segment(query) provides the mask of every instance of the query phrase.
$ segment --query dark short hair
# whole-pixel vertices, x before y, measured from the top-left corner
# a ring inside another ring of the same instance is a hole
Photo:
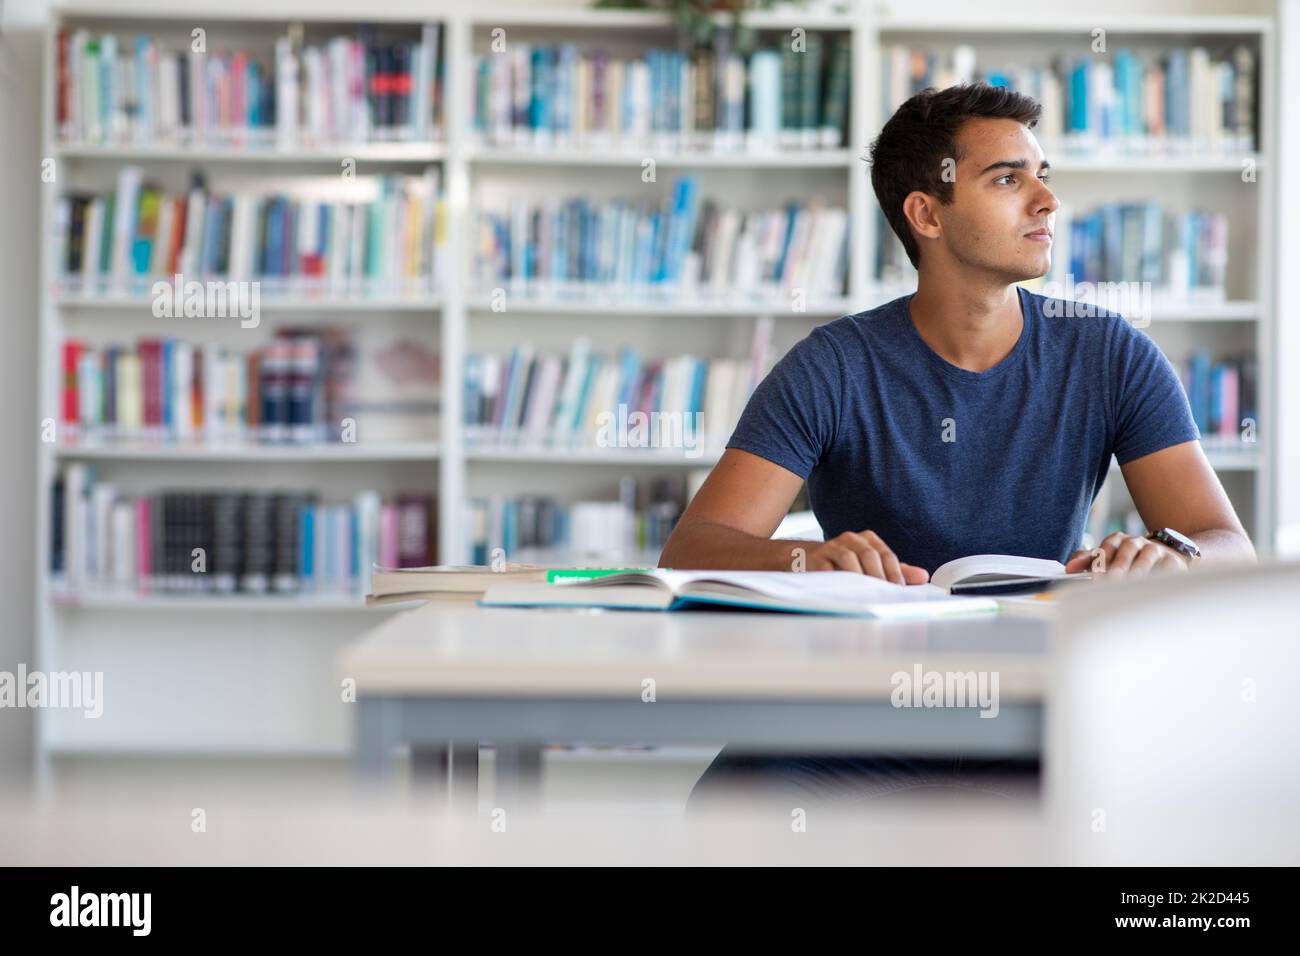
[[[1041,116],[1041,105],[1029,96],[1001,87],[973,83],[952,86],[940,91],[928,88],[911,97],[897,109],[870,147],[871,180],[874,192],[888,222],[901,241],[914,267],[919,265],[919,249],[903,211],[904,199],[915,190],[936,196],[945,205],[953,200],[953,183],[943,179],[943,160],[950,157],[957,163],[962,158],[956,139],[962,125],[971,118],[1010,118],[1032,128]]]

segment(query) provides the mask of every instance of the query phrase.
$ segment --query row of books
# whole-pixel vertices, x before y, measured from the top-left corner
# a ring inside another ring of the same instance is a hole
[[[1208,349],[1200,348],[1192,352],[1188,360],[1181,365],[1180,374],[1196,426],[1203,437],[1214,435],[1220,438],[1242,440],[1249,436],[1250,440],[1257,440],[1258,424],[1257,362],[1254,355],[1248,354],[1213,359]]]
[[[513,199],[506,210],[479,209],[475,216],[476,254],[474,281],[481,292],[505,286],[543,294],[569,289],[595,291],[612,289],[631,294],[671,292],[684,297],[727,294],[780,296],[800,290],[807,301],[844,293],[849,243],[847,211],[825,205],[820,199],[787,202],[783,208],[755,211],[728,208],[710,199],[700,200],[696,178],[687,176],[674,181],[671,196],[659,206],[623,199],[600,201],[584,196],[539,200]]]
[[[961,82],[980,81],[1030,94],[1043,105],[1043,115],[1035,131],[1047,147],[1057,144],[1082,151],[1115,148],[1135,151],[1239,153],[1257,148],[1257,65],[1255,51],[1242,44],[1215,53],[1202,46],[1176,47],[1153,56],[1122,48],[1083,56],[1062,56],[1024,65],[978,66],[975,48],[961,44],[948,51],[899,45],[883,50],[883,95],[887,116],[905,100],[926,87],[943,88]]]
[[[466,549],[473,564],[491,564],[497,548],[506,561],[536,559],[546,562],[548,555],[566,559],[616,559],[660,552],[685,507],[685,488],[682,478],[657,477],[641,483],[628,476],[619,481],[619,501],[579,501],[566,505],[549,496],[475,497],[467,501]]]
[[[1176,213],[1156,202],[1114,202],[1082,213],[1064,205],[1055,214],[1051,266],[1046,279],[1068,294],[1069,283],[1148,283],[1163,296],[1225,298],[1228,255],[1228,217],[1220,213],[1198,210]],[[901,284],[915,283],[916,275],[899,241],[882,215],[878,213],[877,275],[882,283]]]
[[[502,146],[548,147],[580,144],[713,149],[836,148],[846,142],[852,48],[847,34],[826,38],[815,32],[806,34],[806,48],[796,50],[792,42],[782,47],[756,50],[746,56],[733,50],[729,31],[719,30],[713,45],[689,51],[651,48],[638,57],[618,57],[599,47],[581,51],[575,43],[533,44],[514,42],[501,51],[474,56],[473,129],[481,141]]]
[[[386,501],[375,491],[362,491],[350,502],[325,502],[312,492],[167,490],[132,495],[101,479],[94,467],[74,462],[57,475],[52,486],[51,575],[70,589],[105,588],[211,593],[367,592],[371,566],[416,567],[435,564],[436,510],[433,499],[422,493],[400,494]]]
[[[281,193],[222,193],[210,190],[199,177],[186,193],[167,194],[135,165],[121,167],[115,191],[101,195],[74,193],[60,198],[55,211],[55,259],[66,277],[80,277],[83,282],[104,278],[123,286],[154,278],[170,280],[179,275],[189,282],[216,276],[237,280],[313,280],[337,289],[380,287],[433,289],[442,280],[446,254],[447,213],[437,166],[418,177],[383,176],[369,185],[370,197],[315,199]]]
[[[380,41],[373,28],[364,27],[354,36],[338,36],[318,45],[305,45],[292,33],[276,39],[272,58],[251,50],[219,49],[219,37],[194,36],[180,48],[143,34],[125,38],[85,30],[59,31],[56,44],[56,123],[60,138],[66,144],[119,146],[250,145],[285,147],[401,140],[429,142],[441,121],[441,68],[440,25],[426,24],[418,41]]]
[[[242,351],[215,345],[197,345],[172,337],[140,338],[134,348],[115,345],[93,347],[77,337],[63,341],[61,415],[66,440],[158,440],[216,445],[243,442],[296,443],[432,440],[436,435],[440,383],[437,352],[413,337],[331,328],[281,329],[267,345]]]
[[[1053,236],[1052,270],[1048,278],[1061,279],[1071,274],[1076,282],[1145,282],[1168,293],[1183,295],[1210,293],[1224,295],[1228,250],[1228,218],[1220,213],[1195,210],[1179,213],[1171,212],[1155,202],[1138,203],[1109,203],[1081,215],[1064,207],[1057,212]]]
[[[645,358],[628,346],[611,356],[594,351],[585,336],[576,339],[567,355],[539,353],[528,343],[516,347],[508,354],[474,353],[465,357],[464,416],[469,444],[567,448],[598,447],[656,450],[673,449],[695,455],[723,447],[753,389],[771,367],[771,318],[757,320],[750,357],[743,359],[722,358],[705,360],[687,354],[660,360]]]

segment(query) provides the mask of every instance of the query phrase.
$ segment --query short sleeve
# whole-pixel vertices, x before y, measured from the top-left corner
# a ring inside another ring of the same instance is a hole
[[[834,442],[839,420],[844,384],[842,354],[831,334],[819,327],[798,343],[780,359],[752,394],[726,447],[739,449],[767,459],[805,479]]]
[[[1110,353],[1110,393],[1114,427],[1113,450],[1120,465],[1167,447],[1200,439],[1185,391],[1178,375],[1166,356],[1147,335],[1117,316],[1110,319],[1113,325]]]

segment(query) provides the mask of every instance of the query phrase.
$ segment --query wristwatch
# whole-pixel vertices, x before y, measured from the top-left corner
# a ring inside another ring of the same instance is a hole
[[[1201,555],[1199,548],[1190,538],[1170,528],[1162,528],[1148,534],[1147,538],[1164,544],[1190,560],[1198,559]]]

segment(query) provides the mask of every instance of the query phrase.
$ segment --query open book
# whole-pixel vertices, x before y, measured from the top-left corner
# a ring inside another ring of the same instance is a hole
[[[931,584],[951,594],[1007,594],[1029,591],[1042,591],[1066,583],[1091,580],[1090,572],[1066,573],[1064,565],[1054,560],[1007,555],[988,554],[967,556],[950,561],[935,570],[930,579]]]
[[[639,610],[671,610],[708,605],[790,612],[860,616],[892,620],[921,619],[997,610],[996,602],[988,598],[953,597],[930,585],[903,586],[858,573],[839,571],[814,572],[679,570],[656,569],[612,575],[588,581],[541,583],[526,581],[491,582],[480,604],[487,606],[549,606],[600,607]]]

